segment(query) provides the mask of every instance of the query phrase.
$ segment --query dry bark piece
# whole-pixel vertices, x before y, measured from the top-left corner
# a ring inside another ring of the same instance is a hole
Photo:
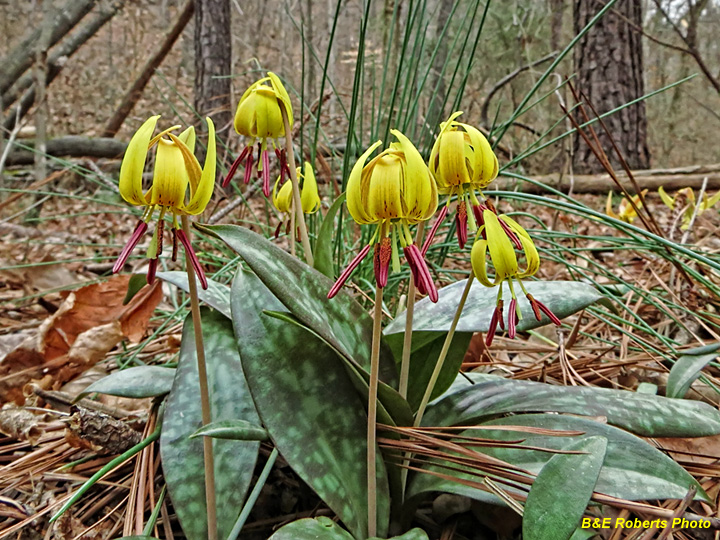
[[[43,418],[25,409],[7,404],[0,409],[0,432],[14,439],[21,441],[26,441],[34,446],[43,432],[41,425]]]

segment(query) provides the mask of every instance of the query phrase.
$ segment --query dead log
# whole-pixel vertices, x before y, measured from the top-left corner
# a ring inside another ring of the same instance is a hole
[[[707,190],[720,190],[720,164],[712,164],[670,169],[655,169],[634,171],[633,176],[641,189],[647,189],[651,192],[656,191],[661,185],[667,191],[672,191],[686,187],[697,189],[701,188],[704,178],[708,179]],[[572,187],[572,193],[593,193],[606,194],[610,191],[617,191],[617,186],[608,174],[588,175],[575,175],[572,179],[567,175],[551,174],[553,175],[533,176],[531,178],[564,193],[569,193]],[[501,176],[489,186],[490,190],[516,190],[528,193],[547,193],[544,187],[511,177]],[[629,192],[634,193],[634,188],[627,175],[618,173],[619,180]]]
[[[41,35],[41,28],[37,28],[30,32],[26,36],[0,63],[3,67],[0,77],[0,93],[4,94],[10,87],[33,63],[35,46]],[[52,16],[54,23],[50,33],[49,45],[53,46],[75,26],[85,15],[91,11],[97,0],[68,0],[63,6],[55,10]]]
[[[47,155],[59,157],[85,157],[108,158],[122,158],[128,142],[109,138],[91,138],[80,136],[67,136],[47,141]],[[31,142],[24,148],[16,148],[11,151],[7,159],[7,165],[28,165],[34,163],[34,154]]]
[[[48,76],[46,80],[46,85],[50,84],[60,71],[68,58],[72,56],[77,50],[93,36],[124,6],[126,0],[115,0],[107,3],[102,3],[96,14],[88,23],[83,25],[72,33],[52,50],[48,58]],[[33,78],[30,72],[18,78],[7,90],[3,92],[1,102],[4,109],[8,109],[14,103],[22,98],[21,105],[21,117],[32,105],[35,98],[34,91],[26,92],[33,84]],[[11,114],[13,118],[6,120],[5,126],[10,120],[14,121],[14,107]]]
[[[140,74],[123,98],[120,105],[108,123],[102,135],[106,137],[114,137],[133,108],[142,95],[144,89],[157,68],[163,61],[193,15],[194,9],[194,0],[188,0],[170,31],[166,35],[161,45],[147,61]]]

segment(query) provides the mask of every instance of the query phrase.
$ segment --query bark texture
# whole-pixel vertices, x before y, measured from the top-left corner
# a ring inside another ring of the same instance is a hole
[[[577,74],[577,87],[593,105],[599,115],[636,99],[644,94],[643,69],[643,57],[641,35],[630,26],[629,21],[637,27],[642,27],[642,0],[619,0],[615,5],[584,37],[577,45],[574,52],[575,70]],[[628,107],[604,120],[614,140],[631,169],[647,169],[650,163],[650,156],[647,144],[647,125],[645,104],[642,102]],[[601,0],[575,0],[574,21],[574,32],[579,33],[606,3]],[[577,137],[575,141],[574,163],[576,172],[587,173],[602,171],[602,167],[581,138]],[[619,167],[619,161],[607,135],[598,127],[596,131],[604,150],[614,167]]]
[[[202,117],[211,116],[219,133],[225,133],[231,123],[233,112],[230,100],[231,47],[230,22],[230,7],[229,0],[195,0],[195,107],[197,111]]]

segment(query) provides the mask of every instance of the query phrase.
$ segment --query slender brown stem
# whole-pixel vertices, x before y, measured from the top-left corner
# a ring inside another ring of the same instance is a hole
[[[313,257],[301,202],[301,198],[299,184],[297,176],[292,139],[292,134],[287,113],[283,104],[279,101],[283,120],[286,137],[286,146],[288,166],[289,166],[293,193],[293,215],[295,215],[300,234],[306,261],[311,266],[313,266]],[[294,246],[295,228],[294,225],[291,236],[291,246]]]
[[[368,537],[376,537],[377,523],[377,504],[376,493],[377,483],[376,460],[376,436],[377,402],[379,371],[379,360],[382,314],[382,288],[376,285],[375,302],[373,318],[373,331],[371,355],[371,367],[369,385],[368,408],[367,443],[368,525]]]
[[[196,278],[189,254],[186,250],[186,270],[188,277],[190,301],[197,357],[202,417],[202,424],[206,425],[212,422],[205,357],[199,302],[197,291]],[[208,529],[208,540],[217,540],[216,503],[214,472],[214,463],[212,441],[212,437],[203,437],[205,483]],[[182,215],[181,220],[183,230],[189,241],[191,233],[188,216]]]
[[[409,281],[409,286],[407,299],[406,320],[403,345],[399,385],[399,392],[403,398],[407,399],[412,338],[412,328],[416,290],[414,279],[411,273]],[[421,247],[424,234],[424,223],[419,223],[418,228],[416,233],[415,244]]]
[[[418,410],[415,417],[414,427],[420,426],[424,413],[431,396],[447,355],[458,323],[469,293],[474,277],[473,271],[471,270],[464,289],[457,309],[434,369]]]

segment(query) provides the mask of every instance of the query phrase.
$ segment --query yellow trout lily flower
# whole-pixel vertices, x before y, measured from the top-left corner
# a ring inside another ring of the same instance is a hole
[[[386,286],[391,260],[395,271],[399,271],[400,265],[397,243],[399,239],[419,292],[428,295],[433,302],[437,302],[438,294],[425,261],[410,232],[409,226],[429,219],[435,212],[438,202],[437,187],[426,164],[413,144],[399,131],[391,130],[392,135],[398,140],[377,156],[368,162],[369,157],[383,142],[378,140],[361,156],[352,169],[347,186],[347,206],[350,214],[357,223],[375,225],[375,232],[369,243],[354,259],[329,292],[328,298],[335,296],[350,275],[374,245],[374,267],[377,286],[382,287]]]
[[[296,170],[298,179],[301,184],[301,205],[302,209],[305,214],[312,214],[318,211],[321,205],[317,184],[313,169],[309,162],[304,162],[304,174],[298,166]],[[291,182],[286,182],[278,189],[279,184],[283,181],[283,176],[280,176],[276,181],[273,191],[273,203],[277,210],[287,216],[278,226],[275,233],[277,239],[281,227],[285,222],[290,223],[290,213],[293,207],[293,195]]]
[[[476,221],[480,221],[480,213],[486,208],[476,195],[476,191],[484,201],[483,191],[497,176],[499,167],[497,158],[485,136],[474,127],[454,120],[463,113],[459,111],[452,114],[447,121],[440,124],[441,129],[431,152],[429,167],[437,183],[439,193],[448,195],[448,204],[452,196],[457,196],[456,231],[459,245],[462,249],[467,241],[469,220],[471,232],[476,230]],[[472,209],[472,213],[468,214],[468,204]],[[445,217],[448,210],[444,210],[441,217]]]
[[[491,345],[498,324],[504,329],[503,313],[502,282],[507,281],[512,295],[508,317],[508,335],[512,340],[516,334],[516,326],[521,317],[513,284],[513,280],[517,281],[531,305],[537,320],[541,320],[541,313],[545,313],[554,324],[561,325],[560,320],[544,305],[527,292],[521,280],[534,275],[539,269],[540,259],[536,248],[529,234],[516,221],[505,215],[497,215],[487,208],[481,215],[481,224],[471,251],[471,261],[475,277],[486,287],[494,287],[500,285],[495,309],[492,316],[486,339],[487,346]],[[525,258],[525,268],[520,267],[515,249],[506,231],[511,230],[519,241]],[[487,270],[487,257],[488,253],[495,272],[494,278],[489,277]]]
[[[244,184],[248,183],[251,177],[254,160],[253,149],[256,141],[258,141],[258,160],[257,171],[263,182],[263,192],[266,197],[270,197],[270,173],[269,169],[268,140],[271,141],[276,155],[280,161],[281,175],[290,174],[285,150],[277,147],[274,140],[286,135],[282,115],[282,108],[286,112],[290,126],[293,126],[293,113],[289,96],[279,77],[272,72],[268,72],[268,76],[256,81],[245,91],[238,104],[234,120],[234,126],[237,133],[249,138],[249,142],[232,165],[222,185],[227,187],[241,162],[245,161],[245,169]]]
[[[687,230],[693,215],[699,216],[706,210],[711,208],[720,201],[720,191],[711,198],[705,193],[701,202],[696,209],[696,199],[693,191],[689,186],[678,191],[672,198],[667,194],[662,186],[658,188],[658,193],[666,206],[673,210],[679,210],[684,208],[682,220],[681,230]]]
[[[159,218],[147,254],[151,261],[147,277],[149,284],[153,282],[163,244],[164,217],[168,212],[172,217],[173,261],[177,255],[177,238],[182,243],[204,288],[207,288],[207,280],[187,237],[178,223],[177,215],[197,215],[204,211],[213,194],[216,168],[216,149],[214,124],[210,118],[206,118],[208,129],[208,142],[205,163],[202,170],[194,154],[195,140],[195,131],[192,126],[176,136],[172,133],[181,126],[173,126],[152,137],[159,117],[153,116],[144,122],[129,142],[122,162],[119,179],[119,191],[124,200],[133,205],[146,207],[143,215],[130,239],[122,251],[113,269],[114,274],[119,272],[146,231],[156,209],[159,210]],[[152,183],[146,192],[143,188],[143,177],[148,151],[157,145]]]
[[[617,215],[612,208],[612,192],[609,192],[606,204],[606,215],[623,221],[630,224],[636,219],[637,213],[632,204],[624,196],[619,205]],[[642,192],[642,198],[639,194],[632,197],[632,201],[639,210],[642,206],[642,201],[649,189],[644,189]]]

